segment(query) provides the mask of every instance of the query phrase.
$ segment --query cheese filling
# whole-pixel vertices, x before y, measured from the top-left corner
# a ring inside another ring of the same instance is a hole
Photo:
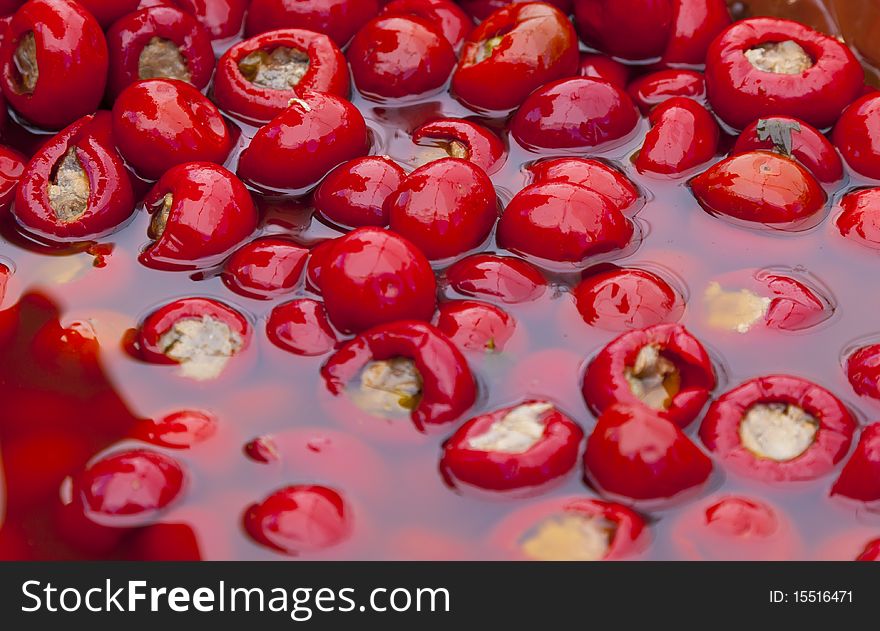
[[[494,422],[485,433],[470,438],[467,443],[468,448],[480,451],[510,454],[523,454],[539,442],[544,435],[545,423],[542,418],[555,407],[551,403],[537,402],[518,406],[509,411],[500,419]]]
[[[598,561],[606,556],[613,540],[617,526],[612,522],[601,517],[570,513],[566,513],[546,519],[521,543],[521,549],[527,557],[542,561]]]
[[[140,53],[138,69],[138,75],[141,80],[156,78],[167,78],[180,80],[190,83],[192,78],[185,59],[182,54],[180,49],[173,41],[157,37],[153,37]]]
[[[788,461],[798,457],[808,450],[815,440],[819,429],[819,421],[799,407],[782,403],[763,403],[752,406],[746,413],[739,426],[739,434],[742,445],[756,456],[780,462]]]
[[[69,223],[77,220],[87,211],[90,194],[90,185],[88,176],[77,155],[76,147],[70,147],[58,164],[54,175],[48,187],[47,193],[49,202],[58,220],[64,223]]]
[[[753,67],[761,71],[779,74],[788,74],[792,75],[801,74],[814,65],[814,61],[799,44],[791,40],[786,40],[781,42],[774,42],[762,44],[746,50],[744,54]]]
[[[300,50],[281,46],[270,51],[258,50],[244,57],[239,63],[239,68],[243,76],[250,82],[259,87],[272,90],[289,90],[297,85],[308,71],[310,67],[310,58],[306,53]]]
[[[660,353],[660,347],[655,344],[650,344],[643,347],[638,353],[634,365],[625,369],[624,375],[634,395],[649,407],[659,410],[665,410],[669,408],[675,395],[679,392],[681,385],[681,375],[675,364]]]
[[[159,343],[165,355],[180,364],[182,376],[201,381],[215,379],[221,374],[229,359],[241,349],[243,344],[242,337],[226,324],[208,315],[200,317],[184,318],[179,320],[165,333],[160,338]]]

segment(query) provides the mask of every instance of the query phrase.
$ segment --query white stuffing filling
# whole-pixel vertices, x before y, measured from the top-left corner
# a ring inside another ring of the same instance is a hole
[[[224,323],[207,315],[200,318],[181,318],[160,338],[159,343],[165,355],[180,364],[182,376],[201,381],[215,379],[220,375],[229,359],[241,349],[243,342],[241,336]]]
[[[173,41],[157,37],[153,37],[140,53],[138,75],[140,79],[165,78],[176,79],[191,83],[191,74],[179,47]]]
[[[17,87],[20,92],[29,94],[33,93],[39,78],[39,69],[36,54],[36,44],[34,32],[28,32],[23,35],[13,55],[13,60],[18,76]]]
[[[50,204],[57,218],[64,223],[70,223],[80,218],[87,211],[90,192],[90,185],[88,177],[77,155],[76,147],[70,147],[59,163],[55,174],[48,187],[47,192]]]
[[[372,413],[387,415],[407,414],[417,407],[422,390],[422,379],[413,360],[401,356],[387,360],[373,361],[368,364],[361,373],[359,387],[352,393],[355,403],[363,409]]]
[[[468,448],[480,451],[510,454],[523,454],[540,441],[544,434],[545,424],[541,417],[555,408],[552,404],[545,402],[536,402],[518,406],[512,409],[499,420],[494,422],[485,433],[471,438],[467,441]]]
[[[661,354],[659,346],[655,344],[650,344],[643,347],[638,353],[634,365],[625,369],[624,375],[634,395],[649,407],[659,410],[668,409],[672,402],[672,398],[678,393],[681,383],[680,373],[674,363]]]
[[[521,544],[521,548],[525,555],[535,560],[548,561],[598,561],[605,557],[613,540],[616,528],[615,524],[601,517],[591,516],[574,513],[567,513],[546,519]]]
[[[792,460],[803,454],[814,443],[819,427],[818,421],[798,406],[781,403],[754,404],[747,412],[739,425],[739,434],[742,445],[756,456],[781,462]]]
[[[711,282],[705,291],[704,298],[708,312],[708,324],[713,327],[746,334],[757,322],[764,320],[770,307],[771,301],[769,297],[760,296],[746,289],[731,291],[724,290],[718,282]]]
[[[778,74],[787,74],[794,75],[802,73],[814,65],[813,60],[799,44],[791,40],[786,40],[781,42],[774,42],[762,44],[747,50],[744,54],[753,67],[762,71]]]
[[[248,55],[239,62],[239,68],[243,76],[250,82],[259,87],[274,90],[288,90],[296,86],[308,71],[310,66],[310,59],[308,55],[300,50],[287,47],[278,47],[269,52],[260,49]]]

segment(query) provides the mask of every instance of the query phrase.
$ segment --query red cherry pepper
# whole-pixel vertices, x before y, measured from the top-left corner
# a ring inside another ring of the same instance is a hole
[[[880,188],[870,188],[853,191],[845,195],[840,203],[842,211],[836,220],[837,228],[842,235],[872,249],[880,249],[880,196]]]
[[[673,423],[643,406],[613,405],[602,412],[593,431],[588,438],[583,460],[586,478],[598,489],[614,495],[636,500],[668,499],[705,483],[712,472],[712,461]]]
[[[660,324],[648,328],[629,331],[621,335],[604,347],[588,366],[582,382],[582,394],[589,408],[597,414],[618,403],[648,410],[659,418],[667,420],[680,427],[685,427],[695,419],[702,409],[716,385],[716,378],[711,359],[702,345],[683,326],[676,324]]]
[[[464,424],[444,444],[440,468],[445,479],[452,486],[464,485],[495,491],[542,487],[548,483],[567,474],[575,467],[584,435],[579,425],[559,410],[550,402],[533,400],[477,416]]]
[[[265,189],[300,190],[309,188],[321,180],[331,169],[344,162],[368,154],[370,143],[366,124],[360,111],[350,103],[334,95],[303,90],[289,108],[260,129],[240,157],[238,172],[243,179],[251,184]],[[298,165],[296,169],[289,168],[290,163]]]
[[[203,561],[199,545],[199,539],[192,527],[186,524],[176,524],[156,523],[134,532],[132,538],[127,541],[126,546],[131,550],[126,556],[126,560],[143,561]]]
[[[248,122],[265,123],[284,112],[301,90],[329,93],[346,99],[350,92],[350,79],[345,58],[334,42],[326,35],[298,29],[282,29],[272,31],[241,42],[230,48],[220,59],[214,86],[214,97],[219,108]],[[297,66],[292,64],[307,65],[301,76]]]
[[[355,85],[361,93],[371,98],[382,99],[397,99],[431,94],[441,89],[446,83],[456,63],[455,51],[439,29],[432,23],[416,16],[375,18],[360,29],[353,39],[346,53],[351,69]]]
[[[456,420],[472,406],[476,398],[476,384],[467,362],[456,346],[434,327],[424,322],[402,320],[369,329],[340,348],[320,370],[330,392],[335,396],[345,396],[346,387],[370,361],[385,360],[400,357],[412,360],[421,379],[421,395],[418,403],[410,414],[411,420],[419,431],[425,431],[427,426],[444,424]]]
[[[876,399],[880,399],[880,344],[872,344],[859,348],[846,359],[846,371],[849,382],[855,392],[861,396],[866,396]]]
[[[106,30],[120,18],[138,10],[140,0],[78,0],[96,19],[102,27]]]
[[[459,6],[449,0],[391,0],[382,9],[380,15],[385,16],[415,16],[438,25],[444,38],[457,50],[474,27],[473,21]]]
[[[534,183],[564,182],[581,185],[603,196],[613,205],[621,211],[630,209],[643,197],[635,184],[620,170],[600,160],[573,157],[571,158],[558,158],[538,161],[527,167]]]
[[[878,538],[868,542],[860,554],[855,560],[858,561],[880,561],[880,538]]]
[[[673,177],[680,177],[684,172],[706,163],[714,157],[717,151],[720,131],[714,117],[701,105],[695,101],[685,97],[673,97],[656,107],[649,116],[652,127],[647,134],[635,162],[636,168],[642,173],[651,173]]]
[[[249,0],[173,0],[180,8],[196,17],[203,25],[214,40],[224,40],[239,35],[244,21],[245,13],[248,8]]]
[[[717,35],[730,25],[731,18],[726,0],[673,0],[673,19],[670,34],[661,61],[665,65],[685,64],[690,65],[703,65],[710,45]]]
[[[447,151],[453,157],[464,158],[474,163],[490,175],[499,170],[503,165],[506,158],[506,150],[504,144],[498,136],[484,127],[470,121],[459,119],[440,119],[421,125],[412,132],[412,141],[417,144],[424,144],[424,140],[434,140],[448,143],[449,147]]]
[[[447,269],[445,274],[447,282],[456,291],[463,295],[493,298],[509,304],[531,302],[541,297],[547,290],[547,281],[538,269],[529,263],[517,258],[500,256],[492,254],[475,254],[459,261]]]
[[[11,148],[4,146],[0,146],[0,213],[5,212],[12,203],[15,197],[19,182],[25,170],[25,166],[28,161],[26,157]]]
[[[322,486],[299,485],[286,487],[273,493],[260,502],[248,507],[243,518],[245,530],[254,540],[263,545],[292,556],[317,552],[340,544],[352,535],[353,521],[350,508],[338,491]]]
[[[568,496],[550,499],[521,508],[506,518],[494,531],[492,537],[508,558],[515,560],[570,561],[620,560],[637,556],[648,544],[650,537],[645,519],[626,506],[587,497]],[[600,535],[599,544],[585,532],[596,530]],[[602,533],[605,541],[601,541]]]
[[[497,237],[498,245],[509,250],[551,261],[579,263],[591,256],[624,248],[629,244],[634,232],[632,223],[604,197],[582,186],[561,182],[530,185],[518,193],[507,206],[498,224]]]
[[[406,172],[392,160],[379,156],[367,156],[341,164],[327,175],[315,191],[313,201],[317,213],[331,223],[342,227],[387,226],[390,221],[384,205],[386,199],[398,189],[406,178]]]
[[[478,21],[482,21],[486,19],[494,12],[509,5],[526,2],[530,2],[533,0],[456,0],[468,14]],[[572,6],[572,0],[548,0],[547,4],[553,5],[567,15],[571,12]]]
[[[796,161],[771,152],[754,151],[730,157],[716,164],[703,173],[690,180],[690,187],[701,206],[710,214],[728,216],[743,221],[773,225],[788,224],[780,227],[792,229],[802,228],[805,222],[819,214],[825,207],[827,196],[814,176]]]
[[[612,56],[635,60],[641,60],[660,56],[665,48],[673,22],[673,1],[667,0],[575,0],[574,5],[575,22],[582,38],[586,43]]]
[[[880,499],[880,423],[875,423],[862,429],[856,448],[843,468],[831,491],[831,495],[840,495],[864,502],[874,502]]]
[[[249,343],[252,330],[247,319],[236,310],[216,300],[205,298],[186,298],[173,301],[156,310],[145,319],[138,330],[136,341],[138,352],[142,359],[151,363],[170,364],[181,363],[168,355],[168,344],[162,339],[178,323],[185,320],[201,320],[210,319],[225,325],[231,333],[240,337],[240,344],[233,348],[233,355],[243,352]]]
[[[116,151],[110,113],[102,111],[85,117],[66,128],[45,144],[26,166],[18,186],[13,214],[20,225],[29,232],[52,242],[63,242],[97,238],[112,232],[130,217],[134,209],[134,200],[130,177],[120,156]]]
[[[459,64],[452,78],[452,90],[456,97],[470,107],[482,110],[508,110],[520,105],[533,90],[548,82],[577,73],[578,63],[577,37],[565,14],[544,3],[511,4],[496,11],[471,32],[463,47]]]
[[[149,234],[155,241],[143,251],[139,259],[143,264],[160,269],[193,269],[217,263],[255,231],[259,220],[258,213],[248,190],[231,172],[218,165],[204,162],[194,162],[175,166],[166,172],[144,199],[145,208],[154,215]]]
[[[744,561],[790,561],[799,558],[801,553],[798,533],[791,522],[781,511],[762,501],[745,497],[729,496],[713,499],[711,504],[698,505],[684,514],[675,525],[673,530],[675,545],[684,559],[719,561],[729,560]]]
[[[225,285],[235,292],[248,297],[260,299],[268,299],[291,292],[297,287],[303,274],[309,250],[287,239],[276,237],[264,237],[253,241],[237,249],[225,264],[222,278]]]
[[[713,41],[706,58],[706,77],[708,97],[716,114],[731,127],[742,129],[756,119],[777,115],[793,116],[820,128],[831,126],[846,106],[860,96],[864,80],[864,73],[857,59],[845,44],[800,23],[776,18],[753,18],[734,23]]]
[[[307,283],[308,289],[318,294],[322,294],[321,285],[321,278],[323,270],[327,263],[327,258],[337,239],[328,239],[311,248],[310,255],[307,264],[306,271]]]
[[[0,48],[0,68],[3,92],[9,104],[25,118],[38,126],[50,129],[60,129],[97,110],[103,96],[107,78],[108,54],[105,38],[100,26],[93,16],[79,3],[66,0],[32,0],[21,7],[13,16]]]
[[[167,415],[156,420],[152,419],[145,420],[138,424],[133,431],[134,437],[161,447],[172,449],[189,449],[213,436],[217,430],[218,420],[212,413],[196,410],[182,410]]]
[[[499,307],[483,302],[468,300],[446,302],[440,305],[436,322],[436,327],[464,351],[489,352],[502,352],[516,330],[516,320]]]
[[[398,189],[385,200],[385,208],[388,213],[391,228],[411,241],[431,260],[445,259],[479,246],[489,235],[498,217],[498,207],[493,184],[486,174],[477,166],[467,161],[455,158],[448,158],[429,163],[410,173]]]
[[[319,281],[328,314],[336,327],[344,332],[356,332],[381,324],[405,319],[430,320],[434,313],[436,302],[436,281],[428,260],[410,241],[394,233],[378,228],[364,227],[334,241],[327,253]]]
[[[663,278],[652,272],[635,268],[601,267],[593,272],[587,271],[573,292],[579,313],[587,324],[609,330],[620,331],[644,328],[663,323],[677,322],[683,314],[685,303],[683,297]]]
[[[116,517],[132,517],[149,518],[157,511],[166,507],[182,493],[184,484],[184,474],[179,464],[169,456],[146,449],[139,449],[108,455],[95,462],[73,479],[73,496],[75,502],[82,505],[86,512],[103,518]],[[126,520],[126,525],[130,525],[130,521]]]
[[[731,152],[734,155],[756,150],[771,150],[799,161],[822,183],[835,183],[843,177],[843,166],[840,157],[826,137],[806,122],[788,116],[777,116],[759,119],[748,125],[741,133]]]
[[[706,89],[704,74],[690,70],[668,69],[645,75],[633,81],[627,88],[627,92],[643,114],[648,114],[652,108],[673,97],[689,97],[701,103],[705,103]]]
[[[140,80],[156,78],[168,78],[184,80],[200,90],[207,86],[214,71],[215,59],[210,37],[201,25],[190,15],[177,9],[157,7],[135,12],[127,15],[114,24],[107,34],[110,64],[109,69],[108,93],[113,100],[128,86]]]
[[[223,165],[233,146],[233,139],[217,107],[191,85],[175,80],[156,79],[137,82],[125,89],[118,97],[113,108],[113,128],[119,151],[130,165],[145,178],[157,180],[171,167],[189,162],[204,161]]]
[[[626,88],[630,74],[629,68],[625,65],[605,55],[589,53],[581,53],[580,57],[579,76],[605,80],[615,85],[620,88]]]
[[[279,305],[272,310],[267,321],[266,330],[269,340],[277,347],[297,355],[310,356],[324,355],[334,349],[337,343],[337,338],[332,328],[322,303],[309,299],[299,299]]]
[[[378,14],[380,6],[379,0],[251,0],[246,23],[246,33],[248,37],[261,33],[281,28],[299,28],[327,34],[340,46],[347,44],[354,34],[369,20]]]
[[[856,424],[849,411],[833,394],[821,387],[802,378],[780,375],[774,375],[750,380],[719,397],[709,408],[700,428],[700,436],[705,446],[735,472],[748,477],[769,481],[811,480],[829,473],[848,451]],[[753,419],[758,423],[762,409],[756,405],[796,419],[800,432],[811,428],[813,434],[808,446],[802,436],[793,438],[774,431],[771,424],[764,443],[757,443],[763,451],[759,454],[751,443],[747,448],[747,421]],[[783,444],[783,438],[788,439],[792,444]],[[799,450],[799,455],[787,457]],[[769,441],[776,438],[777,446]],[[801,412],[809,416],[806,420]]]
[[[639,119],[638,111],[625,91],[605,81],[588,78],[578,77],[550,83],[530,94],[511,120],[511,135],[520,145],[532,151],[563,149],[585,149],[614,143],[626,137],[635,129]]]
[[[880,144],[876,140],[880,135],[880,93],[875,91],[861,97],[845,109],[833,131],[832,139],[846,162],[855,172],[873,179],[880,179]]]

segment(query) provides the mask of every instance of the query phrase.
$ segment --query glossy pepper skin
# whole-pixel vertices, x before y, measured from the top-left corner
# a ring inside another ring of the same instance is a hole
[[[496,236],[499,246],[512,251],[553,262],[580,262],[588,257],[624,248],[629,244],[634,232],[632,223],[601,195],[582,186],[563,182],[530,185],[519,192],[508,205],[499,222]]]
[[[479,124],[464,119],[440,119],[423,124],[412,131],[412,141],[417,144],[425,144],[424,141],[432,140],[451,143],[459,143],[465,150],[465,158],[478,166],[490,176],[502,167],[506,158],[506,148],[500,138],[494,133]]]
[[[869,188],[854,191],[845,195],[840,204],[842,211],[835,223],[841,235],[869,248],[880,249],[880,188]]]
[[[598,270],[585,272],[583,280],[576,286],[573,293],[579,313],[587,324],[609,330],[622,331],[644,328],[664,323],[676,322],[684,312],[684,299],[666,280],[651,271],[634,268],[602,267]]]
[[[315,300],[304,298],[280,304],[272,310],[266,322],[266,334],[270,341],[277,347],[296,355],[307,356],[323,355],[333,350],[337,344],[337,337],[330,323],[323,304]]]
[[[603,196],[620,211],[631,210],[642,196],[638,188],[620,169],[600,160],[585,158],[570,157],[546,159],[533,163],[527,167],[533,183],[563,182],[583,186]]]
[[[472,19],[456,4],[450,0],[393,0],[383,5],[380,15],[415,16],[437,25],[447,41],[457,50],[474,27]]]
[[[685,427],[695,419],[702,409],[716,385],[716,378],[711,359],[701,343],[680,324],[659,324],[643,329],[636,329],[622,334],[607,345],[595,356],[586,369],[582,384],[582,394],[587,404],[594,413],[598,414],[615,404],[624,404],[636,408],[643,408],[651,413],[680,427]],[[682,374],[680,386],[665,409],[654,410],[645,405],[634,393],[625,375],[627,369],[632,367],[641,349],[649,345],[656,345],[663,356],[670,360]]]
[[[416,16],[388,16],[374,19],[361,28],[352,40],[346,52],[355,85],[362,94],[374,99],[399,99],[431,94],[441,89],[446,83],[456,63],[455,51],[435,24]]]
[[[353,530],[352,511],[341,494],[334,489],[315,485],[298,485],[283,488],[247,508],[243,518],[244,530],[257,542],[272,549],[293,556],[317,552],[340,544],[350,537]]]
[[[25,230],[49,242],[69,242],[101,237],[113,231],[131,216],[135,202],[129,173],[116,150],[110,115],[106,110],[82,118],[63,130],[43,146],[28,163],[20,179],[16,193],[13,215]],[[65,219],[55,209],[49,195],[49,187],[54,181],[57,166],[71,149],[75,149],[75,155],[87,177],[89,186],[88,200],[85,210],[75,218]]]
[[[808,123],[788,116],[775,116],[760,119],[749,124],[740,134],[731,152],[732,155],[758,150],[770,150],[795,159],[808,169],[820,182],[827,184],[838,182],[843,176],[843,167],[841,159],[834,147],[824,135]]]
[[[565,15],[557,9],[542,3],[516,4],[500,8],[473,30],[464,44],[458,66],[453,75],[451,88],[454,95],[469,107],[479,110],[509,110],[521,104],[532,90],[550,81],[576,74],[579,62],[577,38],[573,28]],[[492,39],[502,37],[491,51],[487,50]]]
[[[388,213],[391,229],[410,240],[431,260],[439,260],[455,256],[476,247],[486,240],[497,220],[498,210],[494,187],[487,175],[477,166],[467,161],[456,158],[446,158],[429,163],[410,173],[397,190],[386,199],[385,208]]]
[[[309,252],[306,248],[282,237],[263,237],[238,248],[225,264],[222,278],[225,285],[235,292],[247,297],[266,300],[294,291],[302,278]]]
[[[626,88],[630,75],[629,67],[603,54],[587,53],[581,53],[578,75],[583,77],[587,77],[605,80],[621,88]]]
[[[380,6],[379,0],[252,0],[248,12],[245,32],[248,37],[279,28],[299,28],[327,34],[341,47],[348,43],[354,34],[369,20],[378,14]]]
[[[469,256],[455,263],[446,270],[445,279],[453,289],[461,294],[497,300],[507,304],[513,304],[530,302],[539,298],[545,294],[548,284],[541,272],[533,265],[519,258],[480,253]]]
[[[529,560],[552,561],[573,560],[569,557],[537,558],[524,547],[529,536],[543,523],[572,516],[607,522],[613,526],[613,535],[601,560],[621,560],[635,557],[646,548],[651,540],[648,526],[643,517],[624,505],[584,496],[567,496],[540,501],[521,508],[509,515],[492,533],[492,538],[508,558],[515,560]]]
[[[14,200],[18,188],[18,184],[25,169],[28,159],[24,156],[13,149],[5,146],[0,146],[0,214],[4,213],[10,206]]]
[[[168,195],[173,199],[163,231],[140,256],[141,263],[160,269],[193,269],[217,263],[249,236],[257,227],[259,216],[249,192],[236,176],[219,165],[203,162],[192,162],[174,167],[165,173],[144,199],[145,206],[152,213],[162,212]]]
[[[575,22],[582,37],[587,44],[613,56],[633,60],[658,59],[664,65],[684,64],[693,66],[703,64],[707,50],[713,38],[731,23],[725,0],[574,0]]]
[[[631,82],[627,87],[627,92],[643,114],[647,114],[656,106],[673,97],[686,97],[691,98],[701,103],[705,102],[706,94],[705,78],[703,74],[692,70],[668,69],[648,74],[640,77]]]
[[[625,91],[605,81],[582,77],[576,77],[547,84],[531,93],[525,100],[512,119],[511,128],[512,137],[522,146],[531,151],[566,149],[586,149],[613,143],[627,137],[636,127],[639,121],[638,111]]]
[[[829,473],[848,451],[857,424],[847,408],[829,391],[804,379],[785,375],[771,375],[750,380],[719,397],[709,408],[700,426],[699,435],[705,446],[730,469],[744,476],[767,481],[812,480]],[[750,408],[758,403],[780,403],[798,406],[818,421],[820,425],[814,441],[806,451],[794,459],[780,462],[769,458],[760,458],[744,447],[740,439],[739,428],[743,417]]]
[[[858,561],[880,561],[880,538],[869,541],[855,560]]]
[[[300,29],[278,29],[243,41],[230,48],[219,60],[214,86],[214,97],[219,107],[234,116],[253,123],[266,123],[285,111],[301,90],[329,93],[347,99],[350,92],[350,78],[345,58],[336,44],[326,35]],[[243,74],[241,64],[246,57],[262,52],[268,54],[280,47],[288,48],[308,55],[308,68],[296,84],[285,89],[275,89],[258,85],[250,80]]]
[[[864,502],[874,502],[880,499],[880,423],[875,423],[862,429],[856,448],[843,468],[831,491],[831,495],[839,495]]]
[[[247,319],[235,309],[219,301],[208,298],[195,297],[175,300],[159,308],[145,318],[137,332],[136,344],[139,355],[145,361],[158,364],[175,364],[175,360],[167,356],[162,348],[161,339],[180,319],[199,319],[205,317],[210,317],[226,325],[242,338],[242,345],[238,352],[244,352],[250,342],[251,334],[251,326]]]
[[[483,21],[496,11],[509,5],[531,1],[533,0],[456,0],[468,14],[478,21]],[[572,7],[572,0],[550,0],[546,3],[556,7],[566,14],[570,14]]]
[[[9,104],[30,122],[40,127],[58,130],[97,110],[103,96],[107,78],[108,62],[107,44],[100,26],[93,16],[78,3],[67,0],[32,0],[20,8],[14,15],[0,47],[0,68],[3,92]],[[33,86],[28,86],[17,68],[14,57],[17,48],[28,33],[33,33],[39,74]]]
[[[588,438],[583,460],[586,478],[595,486],[605,492],[635,500],[651,500],[670,499],[683,492],[705,483],[713,471],[712,461],[673,423],[661,417],[654,411],[641,406],[613,405],[601,414],[593,431]]]
[[[648,131],[635,163],[639,172],[671,177],[680,177],[686,172],[711,160],[717,152],[720,132],[714,117],[702,105],[691,99],[684,97],[673,97],[655,108],[648,117],[653,127]]]
[[[315,185],[332,169],[341,163],[368,154],[370,143],[366,124],[360,111],[347,101],[333,95],[303,90],[291,106],[258,131],[248,147],[241,155],[238,170],[239,176],[251,185],[268,190],[303,190]],[[298,164],[298,169],[290,169],[289,164]]]
[[[245,15],[248,8],[248,0],[173,0],[180,8],[196,17],[209,32],[213,40],[223,40],[238,35],[241,31]]]
[[[88,10],[105,30],[109,28],[116,20],[137,10],[140,0],[78,0],[78,2]]]
[[[137,82],[125,89],[118,97],[113,107],[113,129],[119,151],[140,176],[156,181],[171,167],[189,162],[201,161],[223,164],[233,147],[233,138],[216,106],[191,85],[177,80],[155,79]]]
[[[860,95],[864,79],[864,72],[852,52],[837,40],[796,22],[775,18],[753,18],[734,23],[712,43],[706,58],[706,77],[708,97],[716,114],[729,125],[740,130],[758,118],[776,115],[794,116],[820,128],[829,127],[837,120],[844,108]],[[794,40],[813,59],[813,65],[797,75],[764,71],[754,67],[744,52],[762,44]]]
[[[442,303],[439,307],[435,325],[442,332],[465,352],[473,352],[482,354],[503,352],[508,342],[515,332],[517,323],[515,319],[502,309],[489,303],[471,300],[457,300]]]
[[[492,426],[517,407],[543,402],[528,401],[480,415],[466,422],[444,443],[440,467],[445,479],[454,486],[462,485],[495,491],[509,491],[517,489],[540,487],[570,472],[576,465],[583,436],[583,432],[578,424],[555,407],[551,407],[538,415],[538,422],[543,425],[542,435],[537,442],[524,451],[513,453],[475,448],[470,442],[490,432]]]
[[[175,460],[161,453],[145,449],[137,449],[109,455],[100,459],[73,479],[73,499],[89,513],[104,517],[133,517],[150,518],[157,511],[166,507],[180,495],[183,490],[185,479],[183,470]]]
[[[107,33],[107,41],[109,53],[109,68],[108,93],[114,100],[126,87],[140,80],[154,77],[140,76],[139,66],[141,54],[155,37],[172,42],[178,49],[190,76],[189,82],[198,90],[204,89],[211,79],[214,70],[215,60],[210,37],[203,27],[190,15],[177,9],[161,7],[156,7],[128,14],[113,25]]]
[[[832,139],[846,162],[853,170],[862,175],[874,179],[880,179],[880,144],[877,140],[880,135],[880,93],[872,92],[853,102],[843,113],[833,130]]]
[[[398,189],[406,178],[406,172],[392,160],[379,156],[366,156],[341,164],[325,177],[314,192],[313,201],[318,214],[335,225],[352,228],[367,226],[385,227],[389,222],[388,213],[384,206],[385,200]]]
[[[339,330],[347,332],[358,332],[374,326],[399,320],[430,320],[436,307],[436,281],[428,260],[411,242],[395,233],[378,228],[364,227],[333,241],[326,254],[320,277],[320,285],[330,319]]]
[[[693,193],[702,207],[711,214],[727,216],[743,221],[794,228],[815,217],[825,208],[827,196],[815,177],[796,161],[772,152],[754,151],[730,157],[712,166],[706,171],[690,180],[689,184]]]
[[[848,357],[846,361],[846,371],[849,382],[855,392],[861,396],[866,396],[876,399],[880,399],[880,344],[871,344],[860,348]]]
[[[425,431],[426,427],[452,422],[466,412],[476,400],[476,384],[466,360],[457,348],[446,337],[430,324],[409,320],[402,320],[369,329],[340,348],[320,370],[329,391],[336,396],[343,396],[346,386],[368,362],[403,357],[413,360],[422,381],[421,399],[411,413],[411,419],[419,431]]]

